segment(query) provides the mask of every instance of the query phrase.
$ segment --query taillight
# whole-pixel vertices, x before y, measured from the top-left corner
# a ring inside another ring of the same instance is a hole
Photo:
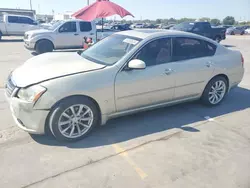
[[[242,67],[244,67],[244,58],[242,54],[241,53],[241,57]]]

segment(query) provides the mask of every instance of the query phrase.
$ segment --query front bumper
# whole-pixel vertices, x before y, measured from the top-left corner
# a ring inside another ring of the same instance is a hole
[[[28,40],[25,40],[24,38],[24,44],[25,48],[32,51],[35,50],[35,43]]]
[[[35,105],[32,103],[28,103],[19,99],[15,97],[8,97],[6,94],[6,98],[8,99],[13,118],[18,127],[22,129],[27,132],[34,134],[45,134],[45,129],[46,119],[49,113],[49,110],[34,110],[33,106]]]

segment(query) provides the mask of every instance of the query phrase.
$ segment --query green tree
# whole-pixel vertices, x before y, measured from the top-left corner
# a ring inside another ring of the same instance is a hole
[[[168,21],[168,23],[176,23],[178,21],[176,19],[172,18],[171,17]]]
[[[162,23],[162,19],[157,19],[156,22],[156,24],[161,24]]]
[[[218,19],[211,19],[210,23],[213,25],[217,26],[220,25],[220,20]]]
[[[178,23],[187,22],[192,22],[196,20],[192,18],[182,18],[178,20]]]
[[[235,22],[235,18],[231,16],[227,16],[227,17],[223,19],[223,24],[226,25],[234,25],[236,21]]]

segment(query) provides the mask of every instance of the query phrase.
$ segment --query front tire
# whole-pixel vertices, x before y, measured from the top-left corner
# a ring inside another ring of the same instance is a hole
[[[40,40],[42,41],[38,41],[36,45],[35,50],[37,54],[42,54],[48,52],[52,52],[53,50],[53,46],[52,42],[51,42],[47,40]]]
[[[85,97],[72,97],[74,98],[69,98],[62,101],[53,108],[49,120],[49,127],[51,132],[57,140],[62,141],[68,141],[73,142],[78,141],[82,139],[88,135],[93,129],[93,128],[99,124],[100,114],[96,105],[93,101]]]
[[[203,104],[210,106],[214,106],[218,105],[222,102],[226,95],[228,90],[228,84],[227,80],[223,77],[222,76],[218,76],[211,80],[207,85],[202,95],[201,100]]]

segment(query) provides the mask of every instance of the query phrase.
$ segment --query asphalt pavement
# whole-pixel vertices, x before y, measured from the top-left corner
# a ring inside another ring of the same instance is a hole
[[[109,121],[106,125],[98,128],[88,137],[82,141],[70,144],[60,143],[51,138],[44,136],[32,136],[17,128],[12,119],[9,108],[4,96],[4,81],[11,71],[33,55],[23,47],[23,43],[20,39],[8,38],[0,43],[0,133],[0,188],[22,188],[26,187],[43,188],[47,187],[60,188],[126,188],[130,187],[141,188],[175,188],[179,187],[194,188],[234,188],[238,187],[245,188],[250,188],[250,50],[250,36],[229,36],[227,40],[222,43],[229,48],[238,49],[243,53],[245,60],[245,75],[241,84],[228,95],[226,99],[220,106],[212,108],[205,107],[197,102],[184,104],[150,111]]]

